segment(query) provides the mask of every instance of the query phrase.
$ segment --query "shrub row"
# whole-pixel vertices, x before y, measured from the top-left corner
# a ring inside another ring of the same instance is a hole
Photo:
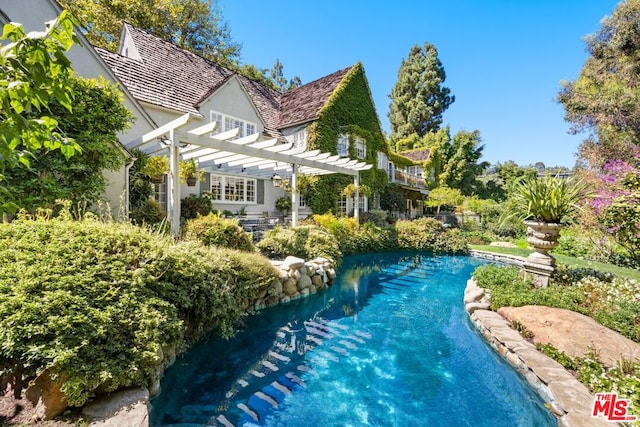
[[[245,302],[267,286],[276,274],[269,262],[259,255],[218,248],[209,248],[195,242],[175,243],[170,239],[131,225],[107,223],[88,218],[80,222],[61,217],[53,220],[19,219],[10,224],[0,224],[0,324],[0,376],[20,375],[27,381],[49,368],[53,379],[60,382],[70,405],[81,406],[93,395],[131,386],[150,386],[156,379],[158,368],[176,349],[180,349],[210,328],[229,336],[243,312]]]
[[[424,251],[441,254],[463,254],[468,252],[468,247],[465,239],[460,230],[447,228],[441,222],[431,218],[421,218],[414,220],[399,220],[390,228],[379,227],[371,223],[367,223],[358,228],[354,218],[337,218],[330,214],[315,215],[311,218],[311,222],[325,229],[335,238],[342,253],[346,255],[355,253],[382,252],[400,250],[413,250]]]

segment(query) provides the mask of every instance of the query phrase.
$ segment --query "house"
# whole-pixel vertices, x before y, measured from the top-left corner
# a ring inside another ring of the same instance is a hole
[[[363,186],[371,181],[375,190],[382,191],[386,183],[386,171],[375,168],[376,152],[388,152],[362,65],[356,64],[282,94],[128,24],[124,24],[118,51],[114,53],[98,48],[97,52],[127,89],[158,125],[175,122],[186,114],[192,119],[180,129],[188,132],[216,122],[212,135],[216,139],[234,129],[240,129],[234,138],[242,140],[257,134],[256,143],[275,139],[278,144],[289,144],[291,152],[324,164],[353,166],[362,171]],[[275,185],[273,178],[290,178],[293,171],[288,162],[249,160],[226,145],[228,155],[186,147],[179,154],[182,159],[197,158],[200,167],[206,171],[205,178],[198,187],[179,186],[180,196],[212,192],[214,209],[241,212],[251,216],[269,215],[276,211],[275,201],[287,193]],[[319,190],[299,198],[294,207],[302,217],[316,211],[336,210],[343,213],[368,208],[367,196],[354,200],[340,194],[351,179],[348,175],[336,180],[320,179],[337,185],[322,184]],[[168,174],[164,183],[156,184],[156,196],[161,205],[170,210],[170,180]],[[143,149],[151,154],[165,155],[169,149],[160,143],[146,142]],[[128,147],[139,146],[140,141],[134,141]]]
[[[0,25],[11,21],[21,23],[26,32],[35,31],[43,31],[45,22],[55,19],[63,10],[55,0],[0,0]],[[118,79],[81,33],[76,30],[80,43],[73,46],[67,54],[76,75],[87,78],[95,78],[102,76],[112,83],[119,83]],[[121,208],[126,211],[127,206],[120,206],[124,195],[124,200],[128,200],[128,170],[133,160],[128,150],[120,142],[119,146],[132,161],[115,171],[107,170],[103,171],[108,183],[104,199],[109,202],[113,214]],[[135,135],[143,134],[152,130],[157,127],[151,118],[126,88],[120,85],[124,95],[124,103],[137,119],[130,129],[118,135],[119,141],[121,142],[130,140]]]

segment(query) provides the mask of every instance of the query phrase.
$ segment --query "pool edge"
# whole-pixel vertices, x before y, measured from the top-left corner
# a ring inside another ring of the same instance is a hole
[[[518,332],[512,327],[511,323],[496,312],[490,310],[490,296],[488,291],[478,286],[472,277],[467,283],[464,293],[464,305],[472,323],[488,344],[522,376],[543,400],[548,408],[558,420],[558,425],[563,427],[606,426],[618,425],[591,416],[592,405],[595,398],[583,384],[557,362],[540,352]],[[510,257],[506,255],[498,255],[481,251],[472,251],[470,256],[518,265],[522,262],[521,257]]]

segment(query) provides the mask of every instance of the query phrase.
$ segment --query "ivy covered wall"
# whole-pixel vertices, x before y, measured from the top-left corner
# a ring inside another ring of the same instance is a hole
[[[356,158],[354,139],[358,137],[366,139],[366,162],[375,165],[372,169],[360,173],[360,184],[368,186],[371,190],[371,194],[383,194],[387,183],[386,171],[377,168],[377,152],[390,153],[382,132],[379,119],[373,103],[370,90],[362,63],[357,63],[345,76],[320,112],[319,118],[307,128],[307,145],[309,150],[319,149],[323,152],[337,153],[337,143],[339,135],[349,134],[349,157]],[[334,212],[343,190],[347,185],[353,183],[353,176],[334,174],[320,177],[317,182],[305,198],[314,213]]]

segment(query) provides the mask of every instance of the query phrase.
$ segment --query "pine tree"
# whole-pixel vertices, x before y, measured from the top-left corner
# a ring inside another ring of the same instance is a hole
[[[413,133],[422,136],[431,131],[437,131],[442,123],[442,113],[454,102],[455,97],[450,94],[450,89],[443,86],[446,77],[443,65],[438,58],[438,53],[436,47],[426,42],[422,49],[418,44],[412,47],[406,60],[403,59],[398,72],[398,78],[390,96],[391,99],[389,117],[393,137],[398,139],[407,137]]]

